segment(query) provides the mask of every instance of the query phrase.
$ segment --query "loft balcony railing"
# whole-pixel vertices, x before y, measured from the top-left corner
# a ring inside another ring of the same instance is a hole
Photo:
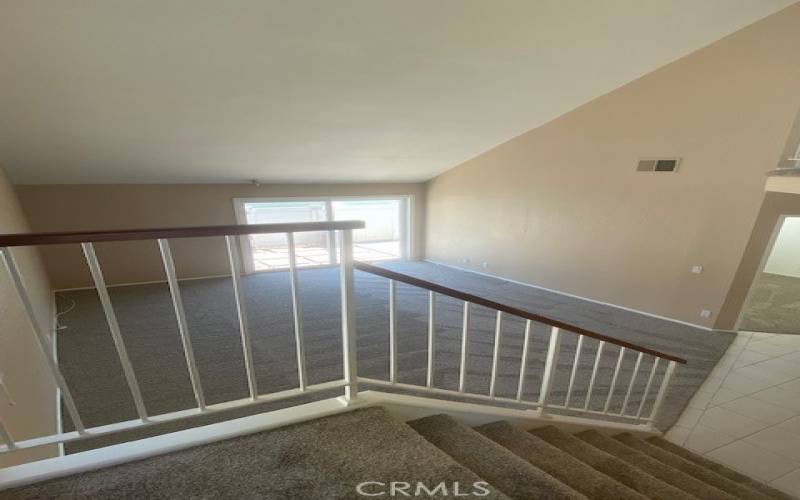
[[[0,235],[0,255],[30,321],[32,332],[61,395],[65,409],[76,430],[16,441],[13,432],[0,420],[0,453],[74,441],[187,418],[338,388],[343,390],[343,400],[346,404],[358,398],[359,384],[414,390],[433,398],[456,396],[495,406],[509,404],[537,408],[540,415],[553,410],[566,410],[590,418],[613,416],[637,425],[653,425],[677,365],[685,363],[683,359],[560,321],[405,274],[353,260],[353,230],[366,227],[362,220],[276,224],[191,227],[127,230]],[[50,346],[47,332],[36,319],[32,303],[14,256],[13,247],[80,243],[95,286],[138,418],[96,427],[86,427]],[[94,242],[155,240],[160,251],[196,404],[195,408],[151,416],[147,411],[94,247]],[[249,393],[249,397],[211,405],[207,404],[196,363],[169,240],[195,237],[220,237],[226,240]],[[299,387],[261,395],[257,385],[242,284],[242,266],[239,235],[285,233],[289,250],[289,269]],[[294,234],[309,231],[339,232],[340,258],[339,271],[341,296],[342,378],[318,384],[308,384],[301,305],[299,299]],[[358,373],[355,324],[354,273],[355,269],[388,279],[389,311],[389,380],[360,377]],[[427,376],[425,386],[397,382],[397,301],[396,286],[398,282],[428,290],[429,300],[427,350]],[[463,317],[458,390],[447,390],[433,386],[437,350],[435,328],[437,293],[463,301]],[[470,308],[474,304],[496,311],[496,323],[488,394],[467,392],[465,386],[470,328]],[[503,340],[501,325],[504,314],[525,319],[524,341],[516,398],[498,397],[496,391],[500,347]],[[537,401],[523,400],[523,389],[529,381],[527,370],[533,322],[551,326],[549,344]],[[565,332],[577,335],[578,339],[564,404],[554,404],[550,397],[557,364],[561,354],[561,342]],[[584,405],[570,404],[585,337],[599,340]],[[610,344],[620,350],[602,411],[589,409],[589,403],[594,392],[601,357]],[[654,358],[639,404],[628,407],[644,357]],[[622,362],[627,350],[636,353],[635,368],[626,389],[618,386]],[[626,391],[620,413],[610,413],[611,400],[618,390]],[[663,377],[654,383],[660,362],[666,364]],[[645,403],[652,400],[650,411],[644,415]]]

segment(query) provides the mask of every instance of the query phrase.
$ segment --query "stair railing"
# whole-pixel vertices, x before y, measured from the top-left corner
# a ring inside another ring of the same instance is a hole
[[[337,221],[278,224],[215,226],[128,230],[0,235],[0,255],[29,320],[32,332],[75,430],[15,441],[12,432],[0,418],[0,453],[74,441],[207,414],[339,388],[344,390],[342,401],[346,404],[357,399],[360,384],[408,389],[436,396],[456,396],[486,403],[508,403],[537,408],[540,414],[555,411],[568,411],[588,415],[610,415],[638,423],[652,423],[662,404],[676,365],[686,362],[680,358],[584,329],[580,327],[381,267],[353,261],[353,230],[365,227],[364,221]],[[138,418],[96,427],[86,427],[52,349],[49,329],[39,323],[29,294],[12,251],[13,247],[55,244],[80,244],[96,289]],[[148,413],[137,379],[94,246],[96,242],[155,240],[161,255],[196,406],[190,409],[155,415]],[[225,240],[231,273],[249,397],[207,405],[197,366],[169,240],[195,237],[221,237]],[[242,257],[239,238],[246,234],[286,233],[298,375],[298,388],[263,394],[258,390],[242,280]],[[301,307],[299,299],[294,233],[313,231],[338,232],[343,356],[341,379],[308,385]],[[354,269],[389,279],[389,381],[358,376],[355,320]],[[396,286],[398,282],[428,290],[427,374],[425,386],[402,383],[397,380],[397,299]],[[436,327],[436,294],[446,295],[464,302],[458,391],[435,387]],[[470,310],[474,304],[495,310],[496,317],[489,394],[470,393],[466,388]],[[524,344],[515,398],[496,395],[503,315],[512,315],[525,319]],[[524,400],[523,393],[528,378],[527,369],[533,321],[551,326],[548,351],[537,401]],[[555,404],[551,396],[564,331],[578,335],[577,348],[564,404]],[[586,337],[600,340],[584,406],[571,405],[579,357]],[[610,388],[602,411],[589,409],[602,354],[609,345],[618,346],[619,353]],[[610,413],[610,402],[617,388],[623,358],[627,350],[637,353],[636,364],[619,413]],[[654,357],[640,404],[631,412],[626,412],[644,356]],[[653,385],[659,363],[667,363],[660,383]],[[656,390],[651,410],[644,416],[645,403]]]
[[[387,278],[389,294],[389,380],[359,377],[360,382],[378,386],[393,387],[424,393],[514,404],[537,408],[541,416],[553,410],[578,414],[610,416],[634,423],[652,424],[658,414],[677,365],[686,363],[685,359],[592,331],[571,324],[402,273],[362,262],[355,262],[355,268],[360,271]],[[397,382],[397,298],[396,285],[399,281],[428,291],[427,370],[425,386]],[[434,386],[436,347],[436,294],[447,296],[463,302],[463,311],[458,390],[441,389]],[[470,329],[470,311],[472,305],[479,305],[495,311],[495,327],[488,394],[468,392],[466,386]],[[524,337],[515,397],[501,397],[496,394],[500,348],[503,338],[501,325],[505,314],[525,319]],[[548,349],[537,400],[529,401],[522,398],[528,378],[529,351],[534,321],[551,326]],[[557,365],[561,354],[561,342],[566,331],[578,336],[566,392],[563,404],[554,404],[552,394]],[[594,395],[602,356],[609,346],[617,346],[618,354],[609,388],[601,410],[590,409],[590,404]],[[575,384],[586,337],[599,340],[583,405],[573,405]],[[623,360],[627,351],[636,353],[635,363],[619,412],[611,412],[612,398],[617,394]],[[628,410],[645,356],[653,359],[639,403]],[[660,365],[666,365],[657,388],[654,383]],[[648,400],[653,400],[649,411],[645,416],[644,411]]]

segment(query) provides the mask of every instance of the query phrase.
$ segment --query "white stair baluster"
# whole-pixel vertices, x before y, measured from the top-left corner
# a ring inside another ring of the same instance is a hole
[[[641,401],[637,410],[636,417],[637,421],[639,421],[646,401],[649,394],[656,371],[661,358],[655,357],[645,388]]]
[[[489,393],[490,397],[495,397],[496,382],[501,344],[501,327],[503,315],[502,311],[497,311],[496,316],[495,338],[494,343],[493,357],[492,364],[490,382],[490,388]]]
[[[467,366],[468,350],[468,338],[470,319],[470,304],[468,301],[464,301],[462,328],[461,357],[460,363],[459,384],[459,392],[464,392],[465,388],[465,382]]]
[[[258,397],[258,392],[252,353],[251,343],[243,289],[241,281],[241,271],[242,267],[239,240],[237,236],[225,236],[230,264],[233,284],[234,295],[241,336],[244,360],[250,398],[254,400]]]
[[[298,368],[298,380],[300,389],[305,391],[307,381],[303,329],[301,307],[299,297],[299,288],[294,235],[292,232],[286,233],[287,238],[289,263],[290,285],[293,315],[297,362]]]
[[[526,320],[525,327],[523,345],[519,378],[518,382],[517,395],[516,397],[517,401],[521,401],[523,392],[525,379],[527,374],[527,368],[529,352],[530,336],[532,322],[530,320]]]
[[[205,410],[206,406],[201,382],[195,359],[186,317],[169,242],[165,239],[158,239],[157,241],[162,257],[178,326],[179,333],[182,343],[191,383],[197,404],[200,410]]]
[[[539,399],[540,413],[542,414],[546,411],[555,374],[560,349],[561,337],[559,327],[552,327],[546,361],[543,376]]]
[[[68,413],[78,433],[85,434],[85,427],[78,412],[69,388],[55,360],[48,336],[40,325],[35,313],[30,297],[19,273],[15,258],[9,248],[0,246],[0,254],[14,285],[16,291],[22,303],[41,352],[48,366],[50,372],[56,384],[59,389]]]
[[[579,364],[581,352],[584,336],[579,334],[578,333],[578,337],[575,354],[573,362],[573,366],[571,372],[565,402],[565,407],[569,407],[571,400],[572,392]]]
[[[123,371],[125,378],[134,401],[135,406],[139,419],[147,420],[147,414],[138,383],[123,340],[120,329],[95,252],[92,243],[82,243],[81,245],[87,261],[109,328]]]

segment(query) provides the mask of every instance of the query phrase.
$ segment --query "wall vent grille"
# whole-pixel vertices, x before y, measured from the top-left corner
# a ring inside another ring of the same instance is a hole
[[[638,160],[636,171],[643,172],[676,172],[680,162],[680,158],[647,158]]]

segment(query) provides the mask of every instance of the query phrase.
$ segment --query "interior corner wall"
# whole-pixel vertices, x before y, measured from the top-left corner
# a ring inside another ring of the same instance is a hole
[[[722,329],[734,329],[746,300],[752,283],[759,271],[761,264],[778,223],[783,215],[795,217],[800,217],[800,193],[767,192],[764,197],[752,232],[750,236],[742,258],[729,288],[715,327]]]
[[[499,146],[429,181],[427,195],[426,258],[704,326],[712,327],[717,317],[701,318],[701,309],[719,312],[749,238],[764,192],[765,172],[776,166],[800,102],[800,59],[796,53],[800,43],[800,4],[796,4]],[[682,157],[676,173],[636,172],[637,160],[655,157]],[[703,265],[702,274],[690,273],[692,265]]]
[[[787,217],[784,220],[776,239],[763,271],[766,273],[782,275],[788,277],[800,278],[800,217]]]
[[[412,195],[412,258],[421,257],[424,242],[425,185],[420,183],[402,184],[276,184],[259,186],[235,184],[131,184],[109,185],[19,185],[17,189],[24,210],[34,231],[40,232],[147,228],[236,224],[233,199],[241,197],[306,197],[392,195]],[[107,283],[114,284],[160,281],[165,279],[162,261],[155,241],[130,241],[95,244],[96,249]],[[226,275],[230,273],[226,247],[223,238],[189,238],[170,240],[178,278],[187,278]],[[79,245],[56,245],[42,248],[43,261],[54,289],[91,286],[91,278]]]
[[[14,439],[19,440],[57,433],[57,394],[55,385],[47,369],[41,352],[35,341],[29,320],[9,276],[4,267],[0,264],[0,372],[13,401],[13,406],[5,395],[0,394],[0,418]],[[40,324],[49,332],[53,321],[53,309],[51,288],[36,250],[31,248],[16,248],[12,251],[28,290]],[[28,225],[24,217],[13,188],[0,167],[0,233],[28,232]],[[0,468],[40,459],[52,457],[59,453],[56,445],[17,451],[0,455]]]

